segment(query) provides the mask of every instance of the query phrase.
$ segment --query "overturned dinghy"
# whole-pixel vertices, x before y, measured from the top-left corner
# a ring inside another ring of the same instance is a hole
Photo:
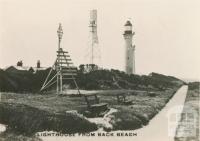
[[[92,94],[88,95],[84,95],[85,100],[87,104],[87,109],[84,113],[85,116],[88,117],[102,117],[109,111],[108,104],[106,103],[101,103],[100,104],[99,99],[96,94]]]

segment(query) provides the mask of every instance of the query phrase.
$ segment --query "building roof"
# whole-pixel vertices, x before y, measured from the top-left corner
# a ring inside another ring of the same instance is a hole
[[[33,67],[31,68],[35,71],[46,70],[47,68],[46,67],[42,67],[36,68],[38,67]]]
[[[8,67],[7,67],[3,70],[6,70],[10,68],[14,68],[18,70],[27,71],[32,67],[24,66],[10,66]]]
[[[48,69],[44,67],[37,68],[37,67],[21,66],[10,66],[8,67],[7,67],[4,69],[5,71],[11,68],[15,68],[16,70],[23,71],[30,71],[28,70],[33,69],[33,71],[42,70]]]
[[[124,26],[132,26],[131,22],[128,20]]]

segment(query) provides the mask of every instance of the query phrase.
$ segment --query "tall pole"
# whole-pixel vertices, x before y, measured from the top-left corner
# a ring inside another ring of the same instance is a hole
[[[62,88],[63,90],[62,85],[62,69],[61,71],[62,67],[61,60],[60,61],[60,56],[61,46],[60,48],[61,41],[63,34],[62,26],[60,22],[59,27],[57,31],[58,37],[58,49],[57,64],[57,93],[62,92]]]
[[[91,47],[92,51],[91,62],[93,65],[94,55],[94,47],[93,36],[92,34],[92,40]],[[93,34],[93,30],[92,33]]]
[[[65,51],[61,48],[61,43],[63,32],[61,24],[59,24],[59,27],[57,31],[58,39],[58,47],[56,60],[54,64],[48,74],[40,90],[41,91],[48,88],[49,87],[54,84],[57,83],[57,87],[56,89],[58,94],[63,92],[63,81],[64,79],[72,79],[74,82],[78,90],[79,95],[80,93],[80,92],[77,84],[74,77],[77,73],[77,69],[73,65],[71,66],[69,65],[74,63],[70,62],[71,60],[69,55],[66,55],[69,53]],[[53,74],[52,72],[54,69],[55,68],[56,70],[56,74]],[[55,78],[57,77],[57,79],[55,82]],[[70,78],[69,77],[69,76],[73,76]]]

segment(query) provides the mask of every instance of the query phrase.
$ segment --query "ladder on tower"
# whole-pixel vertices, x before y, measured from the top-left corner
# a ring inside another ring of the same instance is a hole
[[[70,59],[70,55],[65,51],[61,48],[59,48],[57,52],[57,57],[55,62],[51,68],[51,69],[48,74],[40,90],[41,91],[42,91],[48,88],[54,84],[56,83],[57,85],[57,93],[62,93],[63,91],[63,81],[66,80],[72,80],[74,83],[78,92],[79,95],[80,93],[80,92],[79,88],[75,79],[75,77],[77,74],[77,68],[73,66],[72,60]],[[53,74],[53,70],[55,72],[56,70],[56,73]]]

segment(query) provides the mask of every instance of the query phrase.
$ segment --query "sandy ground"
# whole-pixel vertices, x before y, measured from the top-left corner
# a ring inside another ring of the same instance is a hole
[[[132,91],[137,92],[143,92],[140,90],[136,91],[138,90],[125,90],[121,89],[119,90],[79,90],[81,94],[93,94],[98,93],[99,94],[115,92],[122,92],[127,91],[134,92]],[[78,94],[78,90],[70,89],[66,90],[62,92],[67,95],[68,94]]]
[[[0,133],[5,131],[6,130],[6,126],[2,124],[0,124]]]

